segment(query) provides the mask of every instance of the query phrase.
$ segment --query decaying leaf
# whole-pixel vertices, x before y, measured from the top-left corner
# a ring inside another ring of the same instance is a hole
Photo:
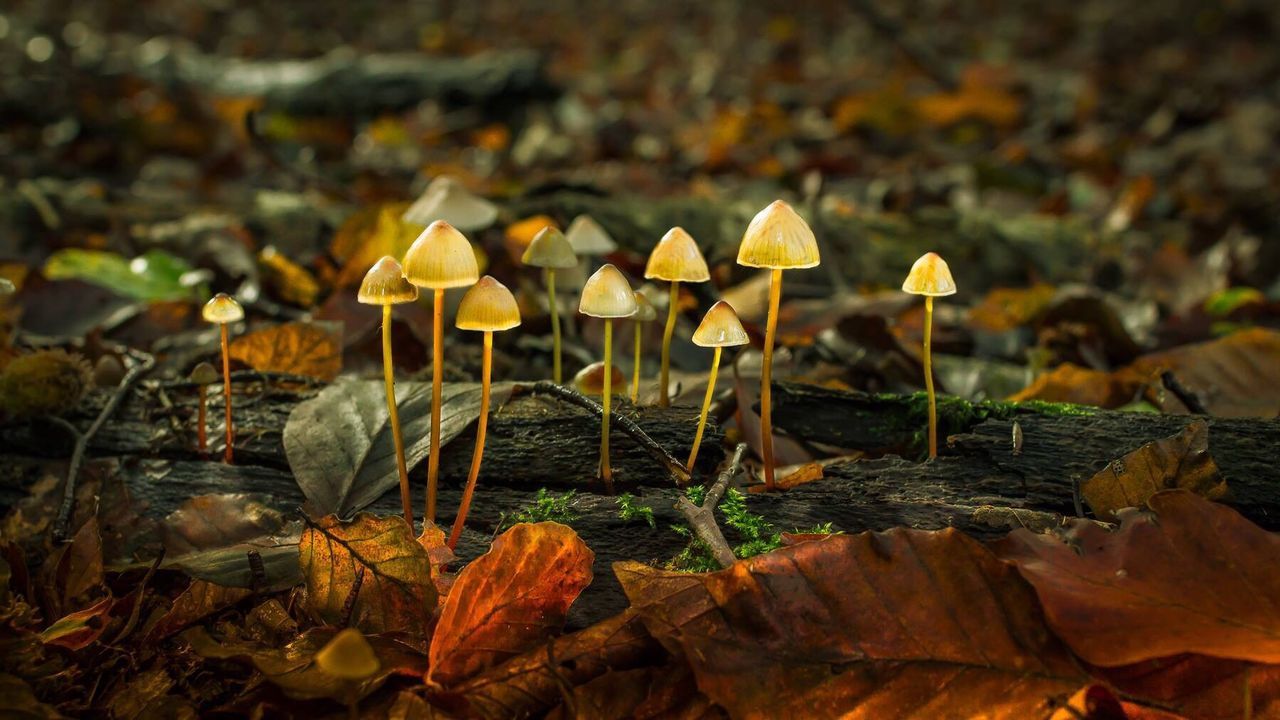
[[[291,322],[251,332],[233,339],[230,345],[230,356],[256,370],[309,376],[328,381],[335,379],[342,368],[342,346],[340,329],[330,324],[309,322]]]
[[[79,650],[96,641],[106,629],[112,602],[111,597],[105,597],[89,607],[70,614],[53,623],[40,634],[41,641],[49,645],[56,645],[71,650]]]
[[[74,248],[67,248],[54,253],[46,262],[43,275],[51,280],[77,279],[96,284],[125,297],[145,301],[190,299],[194,293],[193,284],[188,281],[192,267],[184,260],[162,250],[152,250],[136,258],[128,259],[112,252]]]
[[[53,604],[52,610],[60,614],[75,606],[75,601],[103,583],[104,569],[98,518],[93,515],[74,535],[70,544],[58,548],[46,561],[43,572],[49,602]]]
[[[611,671],[579,686],[575,686],[566,701],[547,716],[548,720],[587,720],[593,718],[628,718],[634,720],[656,720],[670,718],[689,720],[728,718],[725,712],[713,704],[698,691],[687,666],[678,660],[666,666]]]
[[[1099,674],[1108,686],[1134,700],[1139,700],[1151,705],[1170,708],[1182,716],[1199,720],[1235,720],[1248,716],[1245,709],[1247,695],[1255,718],[1280,717],[1280,665],[1266,665],[1207,657],[1200,655],[1181,655],[1173,657],[1162,658],[1117,668],[1104,669]]]
[[[1109,464],[1081,486],[1081,493],[1096,516],[1105,520],[1114,520],[1116,510],[1127,507],[1143,507],[1150,497],[1161,490],[1182,488],[1212,500],[1223,499],[1228,493],[1228,489],[1208,451],[1208,425],[1203,421],[1195,421],[1176,435],[1149,443]]]
[[[264,505],[255,497],[242,493],[228,493],[191,497],[165,519],[161,528],[161,536],[167,553],[174,558],[193,552],[225,547],[279,532],[285,525],[280,513]]]
[[[223,586],[255,589],[268,592],[279,591],[299,585],[303,581],[299,567],[298,539],[297,535],[280,538],[259,538],[252,542],[194,552],[178,557],[166,557],[163,567],[180,569],[192,577]],[[254,564],[249,558],[252,552],[262,561],[260,577],[255,577]]]
[[[252,594],[249,589],[221,586],[198,579],[193,581],[146,630],[146,638],[150,641],[161,639],[173,634],[196,622],[238,602]]]

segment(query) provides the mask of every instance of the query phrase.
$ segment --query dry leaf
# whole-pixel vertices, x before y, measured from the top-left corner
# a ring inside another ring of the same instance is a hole
[[[291,322],[246,334],[233,339],[230,345],[230,356],[256,370],[309,376],[328,381],[334,380],[342,368],[341,332],[337,327],[326,323]]]
[[[1211,500],[1220,500],[1227,496],[1228,489],[1208,451],[1208,425],[1203,421],[1195,421],[1175,436],[1148,443],[1108,465],[1080,487],[1081,493],[1097,517],[1109,521],[1114,520],[1115,511],[1127,507],[1143,507],[1151,496],[1162,490],[1178,488],[1186,489]]]
[[[627,718],[631,720],[689,720],[727,718],[723,710],[713,704],[697,690],[688,666],[678,660],[666,666],[612,671],[574,688],[565,703],[547,716],[547,720],[592,720],[598,718]]]
[[[160,530],[165,549],[171,559],[193,552],[225,547],[257,538],[274,534],[283,528],[284,522],[279,512],[266,506],[250,495],[242,493],[229,493],[196,496],[187,500],[164,520]]]
[[[110,610],[113,603],[112,598],[104,597],[92,606],[70,614],[56,621],[40,634],[41,641],[46,644],[59,646],[71,650],[79,650],[95,642],[102,634],[106,628]]]
[[[204,618],[230,606],[251,595],[253,591],[242,588],[226,587],[200,580],[193,580],[188,587],[169,605],[168,609],[152,623],[145,633],[148,642],[153,642],[171,635]]]
[[[1100,675],[1107,685],[1134,698],[1173,708],[1186,717],[1198,720],[1235,720],[1245,717],[1245,690],[1247,686],[1254,718],[1280,717],[1280,665],[1263,665],[1196,655],[1180,655],[1175,657],[1157,659],[1123,667],[1103,670]]]
[[[358,212],[349,217],[338,230],[331,245],[331,253],[343,263],[336,283],[339,288],[358,286],[369,269],[383,256],[402,257],[421,231],[421,227],[405,222],[400,218],[410,203],[397,202]]]

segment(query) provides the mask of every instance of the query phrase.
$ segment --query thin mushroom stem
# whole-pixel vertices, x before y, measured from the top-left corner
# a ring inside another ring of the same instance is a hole
[[[562,384],[561,334],[559,321],[558,306],[555,290],[555,268],[547,268],[544,270],[545,276],[545,285],[547,289],[553,339],[553,379],[556,384]]]
[[[207,420],[207,411],[206,407],[207,399],[207,388],[204,384],[197,387],[198,403],[197,432],[198,450],[201,455],[207,453],[207,434],[206,430]]]
[[[226,446],[224,456],[225,463],[229,464],[233,463],[234,431],[232,421],[232,404],[229,355],[229,331],[227,322],[220,325],[221,331],[221,342],[223,373],[223,391],[225,403]]]
[[[933,296],[925,296],[925,314],[923,344],[923,364],[928,402],[928,427],[929,455],[930,459],[937,458],[937,431],[936,402],[931,362],[931,330],[933,311]]]
[[[426,520],[434,523],[436,515],[436,508],[439,467],[441,408],[443,377],[443,329],[444,289],[440,288],[434,290],[433,313],[433,368],[430,441],[428,464],[427,501]]]
[[[782,269],[773,269],[770,276],[769,301],[761,373],[761,442],[763,458],[766,490],[771,491],[775,486],[775,478],[771,410],[771,383],[773,350],[780,300],[782,276]]]
[[[484,344],[482,364],[482,393],[473,455],[468,477],[455,520],[447,543],[450,550],[456,549],[474,493],[482,460],[485,443],[490,403],[492,352],[492,332],[487,330],[484,334]]]
[[[640,381],[642,350],[642,329],[640,321],[634,321],[634,351],[633,374],[632,384],[630,397],[633,404],[637,404]]]
[[[612,368],[612,319],[604,318],[604,373],[602,407],[603,405],[600,462],[601,477],[604,481],[607,494],[613,494],[612,474],[609,456],[609,438]]]
[[[703,436],[710,406],[713,398],[717,379],[718,369],[721,360],[722,348],[718,346],[715,349],[706,392],[700,415],[699,421],[686,467],[692,473]]]
[[[669,294],[669,311],[664,330],[661,354],[661,363],[659,383],[659,406],[668,407],[671,401],[668,395],[669,382],[670,348],[677,318],[679,281],[672,281]]]
[[[383,307],[382,347],[386,401],[395,449],[400,482],[400,489],[404,518],[412,529],[413,521],[411,502],[411,494],[405,457],[404,446],[395,397],[391,327],[392,327],[392,305],[386,303]]]

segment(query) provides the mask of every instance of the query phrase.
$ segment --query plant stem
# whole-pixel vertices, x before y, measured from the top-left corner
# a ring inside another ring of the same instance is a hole
[[[443,376],[443,329],[444,289],[436,289],[434,293],[433,316],[433,368],[430,442],[428,462],[427,499],[426,521],[434,523],[436,515],[436,507],[439,467],[441,408]]]
[[[562,384],[561,335],[558,310],[558,304],[555,289],[555,268],[547,268],[544,270],[545,276],[545,284],[547,288],[553,338],[553,379],[556,384]]]
[[[200,385],[197,390],[198,398],[198,416],[197,420],[198,426],[197,430],[198,446],[198,450],[201,455],[207,453],[207,434],[206,430],[207,420],[207,411],[206,407],[207,399],[207,389],[205,385]]]
[[[768,311],[761,372],[761,442],[763,458],[766,490],[771,491],[775,486],[775,478],[771,413],[771,383],[773,350],[780,300],[782,276],[782,269],[773,269],[770,278]]]
[[[936,400],[931,365],[931,330],[933,311],[933,296],[925,296],[925,314],[923,344],[923,365],[928,401],[928,426],[929,454],[930,460],[937,457],[937,437]]]
[[[392,306],[388,304],[383,306],[382,346],[386,400],[396,453],[398,473],[399,471],[401,498],[404,517],[410,528],[413,529],[413,521],[411,503],[411,495],[405,457],[403,440],[395,397],[392,340],[391,328],[392,324]]]
[[[670,348],[677,317],[679,281],[671,281],[669,297],[669,311],[664,331],[661,355],[661,362],[658,399],[660,406],[665,407],[670,406],[670,399],[668,395],[669,383]]]
[[[456,549],[473,496],[482,460],[485,442],[490,402],[492,339],[492,332],[486,331],[484,335],[484,343],[482,365],[482,394],[477,426],[474,451],[467,481],[447,544],[451,550]]]
[[[722,348],[718,346],[714,349],[713,361],[708,380],[708,384],[695,436],[686,466],[692,474],[704,432],[710,406],[714,393],[721,356]]]
[[[233,460],[234,431],[232,421],[232,406],[229,357],[229,331],[227,323],[221,323],[221,343],[224,381],[223,388],[225,403],[226,445],[224,456],[225,463],[231,464]]]
[[[633,377],[631,391],[631,400],[633,404],[638,404],[638,393],[640,384],[642,349],[642,327],[639,320],[634,321],[634,350]]]
[[[604,318],[604,373],[602,407],[603,405],[600,463],[601,476],[604,481],[607,493],[612,494],[613,490],[612,479],[609,456],[609,438],[612,368],[612,318]]]

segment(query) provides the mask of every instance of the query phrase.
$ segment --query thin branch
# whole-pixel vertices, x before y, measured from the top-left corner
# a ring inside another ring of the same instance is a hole
[[[687,497],[681,496],[675,506],[686,518],[697,537],[707,545],[718,563],[725,568],[730,567],[736,561],[736,557],[715,520],[714,512],[732,480],[741,470],[743,458],[748,448],[747,444],[739,442],[729,464],[708,491],[701,506],[694,505]]]
[[[341,611],[339,626],[344,627],[349,627],[354,612],[355,604],[363,584],[367,568],[363,565],[358,565],[356,571],[350,591],[344,601]]]
[[[118,645],[134,630],[140,617],[141,608],[145,597],[145,592],[149,582],[164,559],[165,551],[162,547],[158,554],[142,579],[136,591],[136,595],[130,615],[126,623],[111,644]]]
[[[1160,375],[1160,379],[1163,386],[1176,396],[1191,413],[1197,415],[1206,415],[1210,414],[1194,391],[1191,390],[1181,383],[1171,370],[1165,369]]]

